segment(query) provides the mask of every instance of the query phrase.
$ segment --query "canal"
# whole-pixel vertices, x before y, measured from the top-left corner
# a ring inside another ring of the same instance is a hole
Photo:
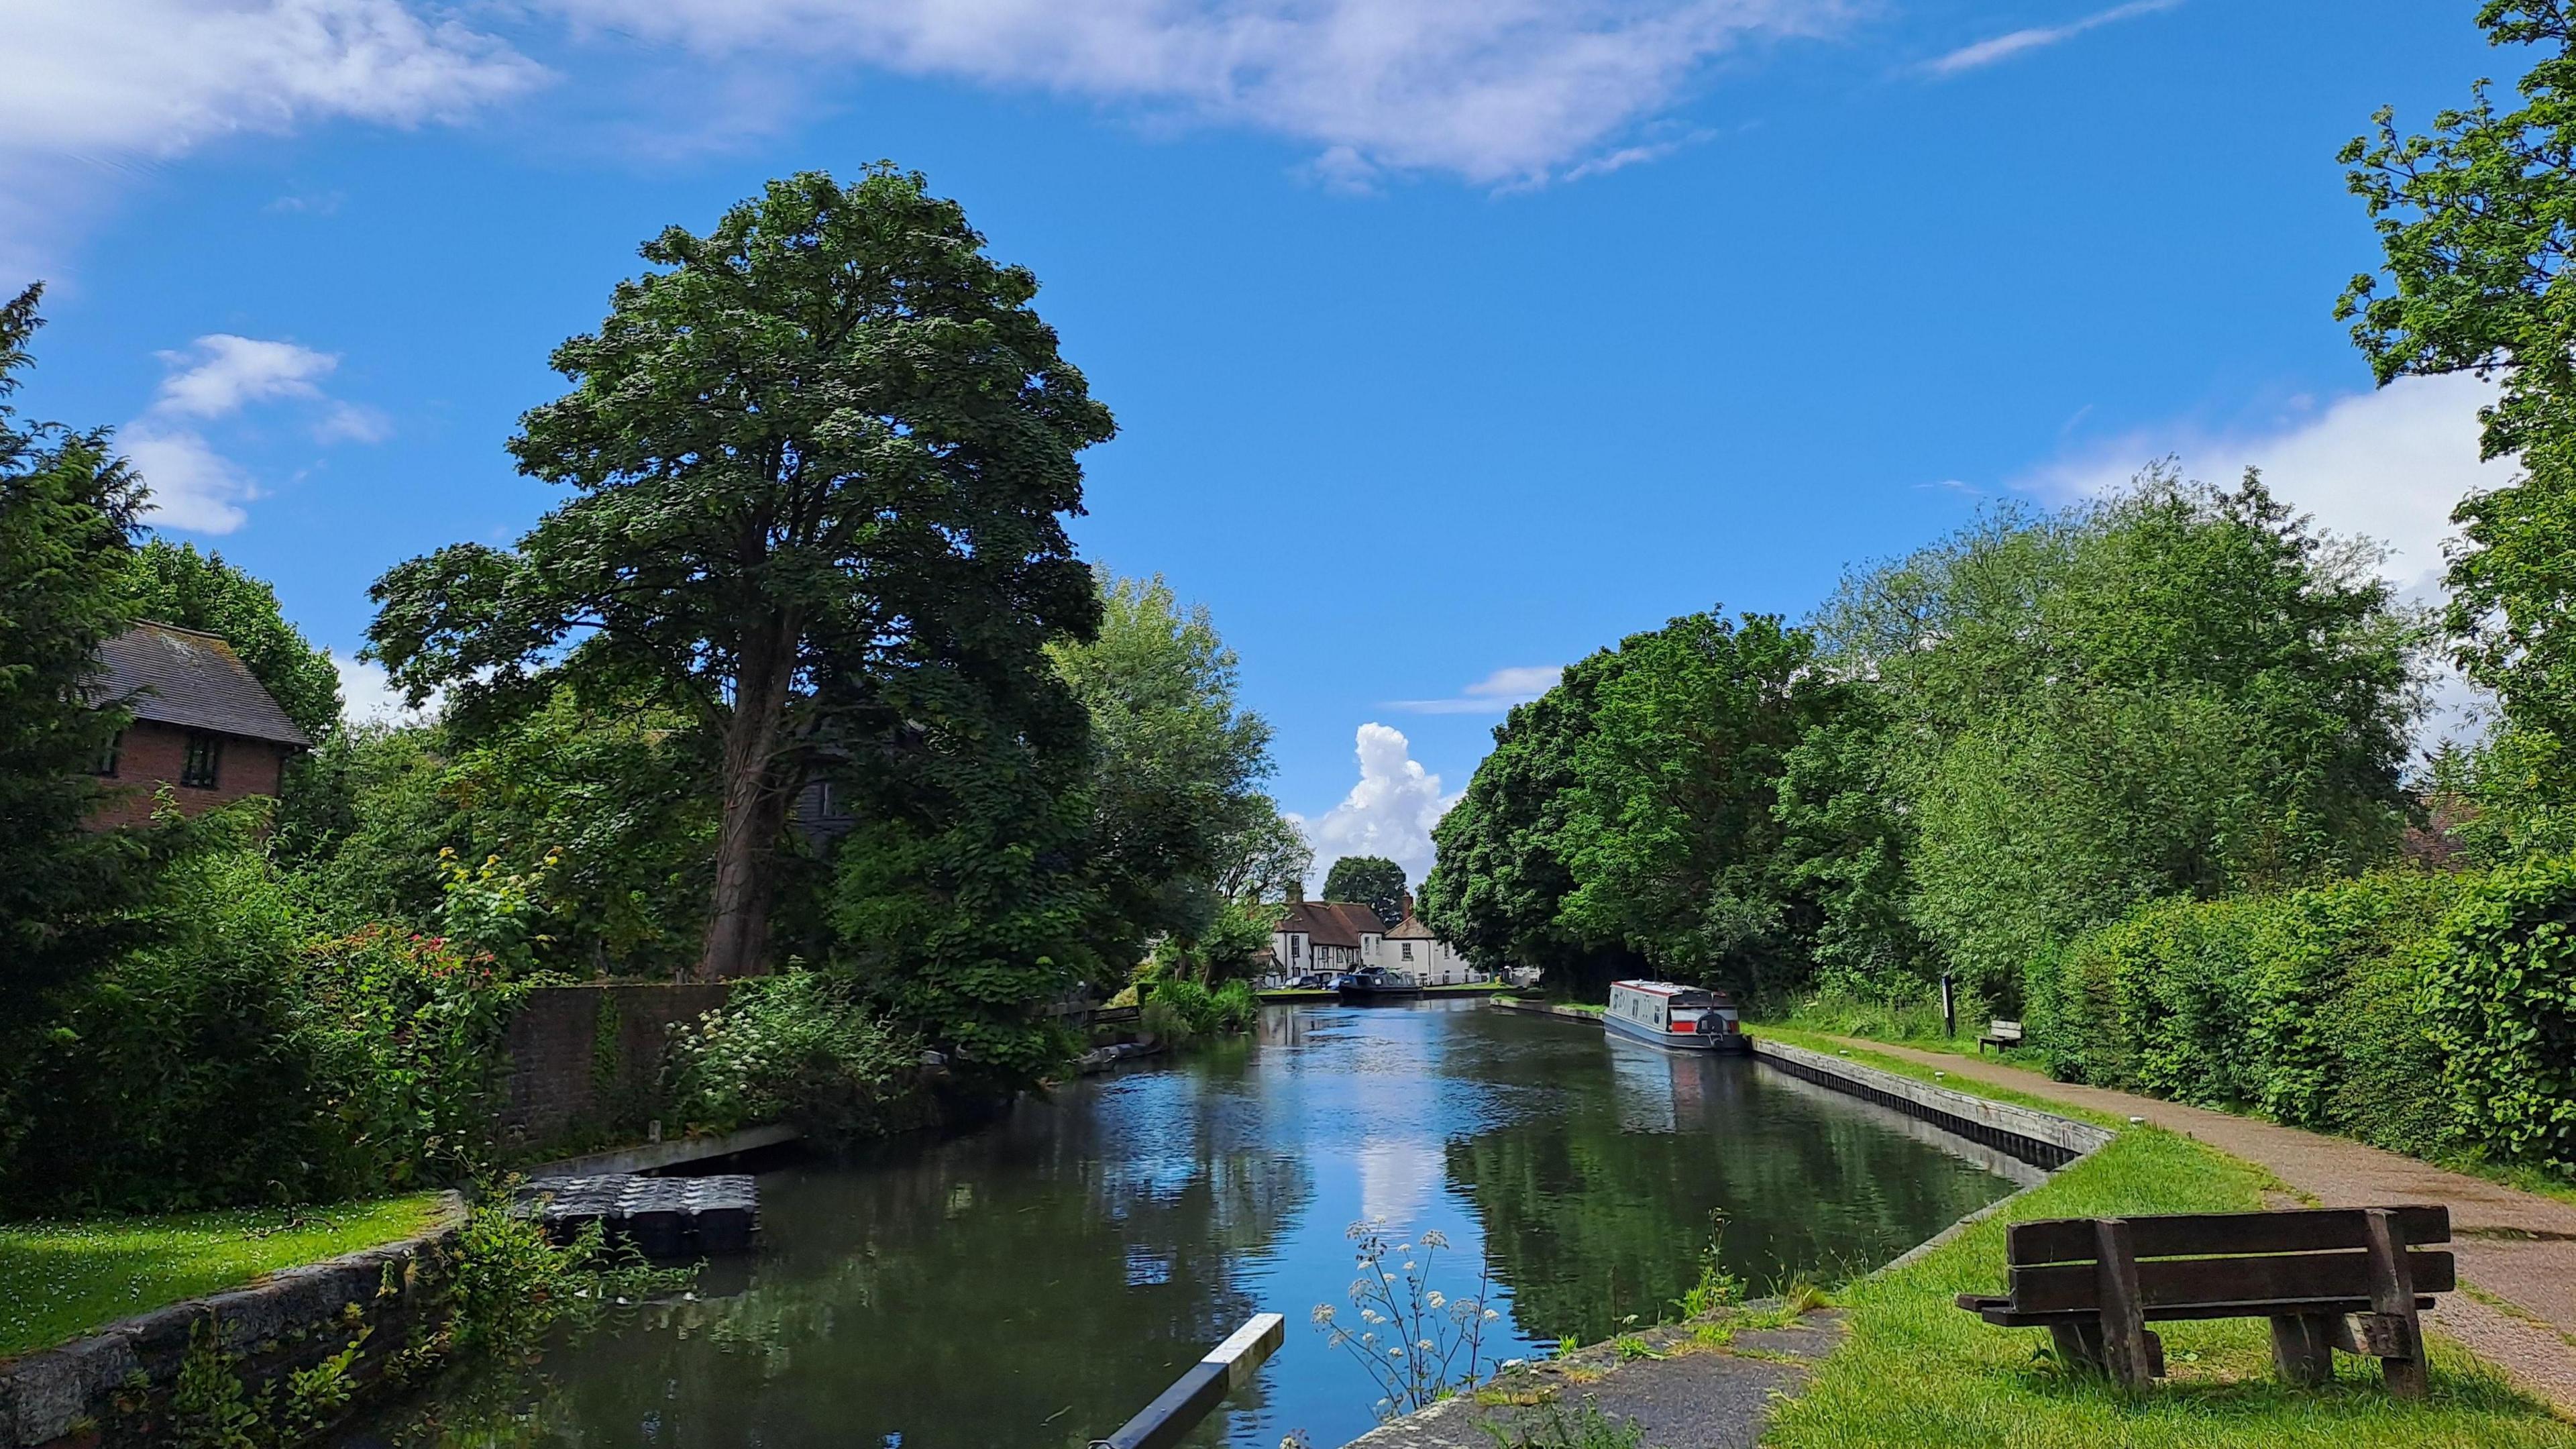
[[[1492,1270],[1498,1357],[1536,1353],[1568,1333],[1590,1342],[1672,1310],[1718,1217],[1725,1265],[1760,1288],[1803,1274],[1827,1280],[1881,1262],[2014,1188],[1999,1159],[1883,1110],[1736,1059],[1673,1055],[1570,1022],[1439,1000],[1401,1007],[1268,1009],[1256,1036],[1074,1086],[962,1138],[892,1146],[855,1161],[798,1164],[761,1178],[763,1241],[752,1261],[715,1267],[696,1300],[655,1306],[546,1358],[539,1376],[451,1383],[430,1406],[440,1427],[377,1425],[360,1441],[405,1444],[944,1449],[1078,1445],[1115,1427],[1246,1316],[1274,1310],[1290,1318],[1287,1346],[1191,1443],[1269,1448],[1296,1428],[1331,1447],[1371,1427],[1376,1390],[1307,1320],[1317,1303],[1342,1304],[1353,1277],[1346,1227],[1367,1218],[1411,1235],[1437,1228],[1453,1242],[1433,1286],[1473,1294],[1480,1262]]]

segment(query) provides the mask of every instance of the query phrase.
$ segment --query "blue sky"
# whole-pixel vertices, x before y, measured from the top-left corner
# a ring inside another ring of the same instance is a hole
[[[2329,307],[2373,243],[2332,155],[2385,102],[2414,123],[2519,61],[2485,48],[2466,0],[2176,0],[2112,6],[2044,0],[666,0],[640,21],[606,0],[425,5],[396,0],[21,0],[0,14],[0,50],[22,56],[0,101],[0,286],[50,282],[32,411],[117,425],[170,504],[160,522],[271,579],[306,632],[345,655],[363,641],[367,583],[392,562],[456,539],[511,539],[553,496],[512,472],[501,446],[519,412],[559,391],[548,349],[595,322],[640,240],[670,222],[700,228],[772,174],[896,159],[963,203],[999,255],[1038,272],[1041,307],[1123,430],[1090,456],[1086,554],[1208,604],[1242,658],[1246,700],[1277,724],[1280,799],[1313,823],[1322,855],[1376,848],[1422,866],[1426,824],[1469,777],[1502,707],[1572,658],[1694,607],[1807,611],[1850,563],[1904,550],[1962,521],[1985,496],[2073,497],[2171,452],[2208,478],[2254,462],[2327,523],[2397,544],[2391,577],[2421,587],[2451,502],[2476,479],[2472,381],[2409,383],[2378,395]]]

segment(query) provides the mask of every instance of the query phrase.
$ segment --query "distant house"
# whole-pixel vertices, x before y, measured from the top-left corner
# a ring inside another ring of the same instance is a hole
[[[1273,933],[1271,953],[1283,973],[1293,978],[1310,973],[1354,971],[1366,966],[1381,966],[1408,972],[1427,985],[1459,984],[1478,978],[1461,954],[1418,921],[1409,892],[1402,898],[1403,920],[1389,929],[1366,902],[1306,902],[1301,885],[1292,883],[1289,902]]]
[[[95,704],[121,703],[134,719],[104,753],[93,771],[113,786],[89,823],[99,828],[148,822],[160,787],[168,786],[181,812],[192,814],[255,795],[276,796],[287,759],[312,745],[220,636],[147,621],[100,647],[103,676],[92,685]]]

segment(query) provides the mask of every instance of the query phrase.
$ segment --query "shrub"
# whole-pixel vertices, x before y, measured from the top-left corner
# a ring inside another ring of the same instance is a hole
[[[2468,1145],[2473,1137],[2442,1088],[2443,1055],[2422,1002],[2430,943],[2451,904],[2475,886],[2476,877],[2390,871],[2284,894],[2200,902],[2171,900],[2143,905],[2115,924],[2081,935],[2031,964],[2026,981],[2030,1040],[2053,1075],[2216,1107],[2252,1106],[2285,1123],[2351,1135],[2399,1151],[2430,1157]]]
[[[1140,1026],[1160,1039],[1176,1043],[1200,1035],[1250,1032],[1259,1017],[1260,1001],[1249,985],[1238,978],[1212,991],[1198,981],[1169,976],[1151,981],[1140,1014]]]
[[[725,1007],[708,1013],[674,1039],[672,1063],[679,1114],[693,1128],[723,1132],[758,1123],[789,1121],[820,1137],[848,1139],[902,1126],[906,1104],[915,1101],[919,1047],[882,1022],[843,978],[812,970],[792,969],[780,975],[742,981]]]
[[[2433,1043],[2444,1055],[2444,1075],[2456,1113],[2481,1146],[2498,1157],[2535,1163],[2561,1174],[2576,1174],[2576,940],[2576,857],[2554,857],[2502,868],[2467,891],[2445,920],[2429,957],[2421,1000]]]

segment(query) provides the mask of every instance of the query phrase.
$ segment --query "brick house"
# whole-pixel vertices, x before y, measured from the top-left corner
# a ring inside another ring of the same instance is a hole
[[[276,796],[288,758],[311,744],[220,636],[147,621],[100,647],[103,674],[92,686],[94,702],[122,704],[134,718],[98,763],[96,772],[111,788],[89,822],[97,829],[148,822],[160,787],[168,785],[182,813],[193,814],[254,795]]]

